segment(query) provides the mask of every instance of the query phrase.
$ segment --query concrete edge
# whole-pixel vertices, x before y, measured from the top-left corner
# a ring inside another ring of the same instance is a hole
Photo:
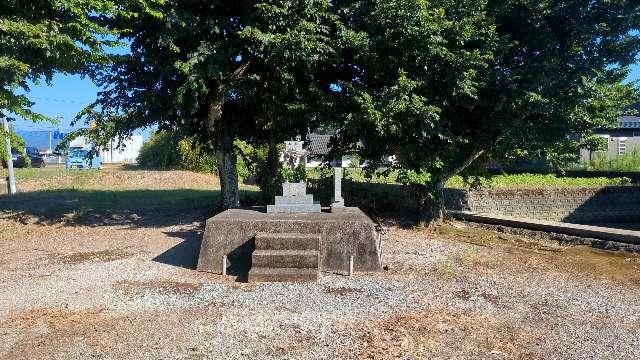
[[[455,218],[466,221],[518,228],[562,234],[586,238],[590,238],[611,241],[636,245],[640,245],[640,232],[627,230],[585,225],[549,221],[524,218],[517,218],[508,216],[476,213],[464,211],[450,211],[449,214]]]

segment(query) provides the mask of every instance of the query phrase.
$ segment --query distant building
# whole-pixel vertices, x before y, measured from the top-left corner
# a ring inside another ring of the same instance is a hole
[[[144,140],[143,136],[139,135],[134,135],[123,142],[123,146],[120,148],[116,148],[117,142],[113,141],[106,147],[101,149],[100,153],[103,163],[135,164],[142,147]]]
[[[640,151],[640,116],[637,114],[633,116],[623,116],[619,121],[619,126],[611,129],[600,129],[596,130],[596,134],[604,138],[608,139],[608,144],[606,152],[606,159],[612,159],[618,156],[624,155],[636,150]],[[580,160],[587,161],[594,158],[594,154],[588,150],[582,149],[580,155]],[[640,113],[640,103],[631,106]]]
[[[322,165],[330,151],[330,142],[333,134],[322,134],[312,133],[307,136],[307,140],[305,143],[305,150],[307,150],[306,161],[306,167],[311,168],[315,168]],[[357,167],[362,166],[355,159],[353,156],[345,155],[342,158],[342,167]]]
[[[103,164],[133,164],[137,163],[137,159],[142,147],[144,140],[143,136],[139,135],[134,135],[123,141],[122,146],[118,147],[117,141],[111,141],[107,146],[100,149],[99,154]],[[93,148],[93,144],[89,142],[82,136],[76,138],[69,143],[69,148],[78,148],[89,149]]]

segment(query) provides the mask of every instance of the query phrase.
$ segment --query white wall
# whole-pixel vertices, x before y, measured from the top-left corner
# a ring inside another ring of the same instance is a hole
[[[116,148],[117,142],[114,141],[104,149],[99,152],[103,163],[113,163],[132,164],[136,162],[144,141],[143,136],[139,135],[135,135],[126,140],[121,148]]]
[[[353,160],[353,156],[346,155],[342,157],[342,167],[362,167],[363,165],[359,163],[358,162],[357,166]],[[309,168],[315,168],[320,167],[324,163],[320,160],[311,160],[307,157],[306,163],[306,167]]]

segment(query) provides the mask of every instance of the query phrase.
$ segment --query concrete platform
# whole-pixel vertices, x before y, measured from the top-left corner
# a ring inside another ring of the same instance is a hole
[[[624,243],[640,245],[640,231],[635,231],[603,227],[542,220],[522,218],[517,218],[508,216],[488,214],[480,214],[471,212],[458,211],[449,213],[462,220],[497,225],[563,234],[587,238],[599,239]]]
[[[337,213],[299,213],[295,214],[267,213],[259,211],[234,209],[225,211],[207,220],[198,262],[198,271],[222,273],[222,255],[228,255],[228,273],[247,273],[251,267],[251,256],[255,248],[255,236],[259,233],[284,233],[315,234],[320,236],[320,262],[319,267],[320,271],[348,272],[349,256],[354,256],[354,271],[382,271],[381,240],[375,228],[375,224],[358,208],[347,208],[347,210]]]

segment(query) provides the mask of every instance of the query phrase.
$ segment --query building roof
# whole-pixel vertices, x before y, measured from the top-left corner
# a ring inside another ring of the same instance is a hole
[[[330,147],[329,143],[333,134],[317,134],[313,133],[308,135],[307,139],[309,143],[306,149],[309,151],[309,155],[326,155],[329,153]]]

